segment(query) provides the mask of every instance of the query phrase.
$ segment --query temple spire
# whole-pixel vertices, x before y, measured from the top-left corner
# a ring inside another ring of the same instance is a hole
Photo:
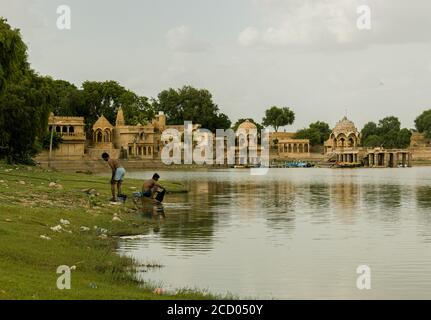
[[[125,125],[124,114],[121,106],[120,106],[117,112],[116,122],[116,126],[123,126]]]

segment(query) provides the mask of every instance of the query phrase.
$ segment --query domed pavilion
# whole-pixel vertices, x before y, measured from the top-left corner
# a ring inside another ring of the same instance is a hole
[[[355,126],[353,122],[346,117],[342,117],[344,118],[338,122],[334,128],[329,138],[325,143],[325,153],[329,153],[333,152],[337,150],[354,149],[358,148],[360,141],[360,133]]]

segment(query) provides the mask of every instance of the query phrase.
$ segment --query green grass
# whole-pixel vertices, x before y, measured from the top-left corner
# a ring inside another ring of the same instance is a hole
[[[10,166],[0,162],[0,299],[206,299],[221,298],[196,291],[183,289],[175,293],[156,294],[150,284],[139,282],[134,277],[134,271],[139,267],[134,260],[116,255],[117,235],[130,235],[147,233],[152,227],[151,222],[139,218],[131,201],[119,206],[109,204],[110,186],[107,178],[85,174],[74,174],[43,170],[35,167]],[[72,273],[70,290],[58,290],[56,284],[59,275],[56,271],[59,265],[76,266]],[[140,189],[142,181],[127,179],[123,187],[126,194]],[[163,185],[171,192],[187,192],[182,186],[164,181]],[[70,222],[61,232],[53,232],[50,228],[61,224],[59,219],[64,219]],[[100,195],[91,197],[81,190],[94,187]],[[61,189],[49,187],[49,182],[55,182],[62,185]],[[147,267],[163,267],[152,261]],[[115,214],[120,218],[120,222],[111,220]],[[102,235],[101,228],[107,229],[107,236]],[[90,231],[82,231],[80,227],[89,227]],[[50,237],[49,241],[40,236]]]

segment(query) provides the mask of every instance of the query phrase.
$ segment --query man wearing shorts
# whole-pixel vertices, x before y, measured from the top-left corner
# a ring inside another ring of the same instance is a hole
[[[105,152],[102,155],[103,160],[108,162],[108,164],[112,170],[111,185],[112,198],[111,201],[115,202],[117,201],[117,197],[115,191],[115,185],[117,185],[117,195],[121,195],[121,187],[124,177],[126,171],[125,170],[120,164],[118,160],[110,158],[109,154]]]

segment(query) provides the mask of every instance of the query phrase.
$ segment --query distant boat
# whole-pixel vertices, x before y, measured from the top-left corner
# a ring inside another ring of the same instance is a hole
[[[308,162],[300,161],[295,161],[293,162],[286,162],[285,165],[286,168],[305,168],[312,167],[312,164]]]
[[[361,163],[353,162],[354,163],[343,162],[339,162],[334,165],[335,168],[357,168],[362,166]]]

